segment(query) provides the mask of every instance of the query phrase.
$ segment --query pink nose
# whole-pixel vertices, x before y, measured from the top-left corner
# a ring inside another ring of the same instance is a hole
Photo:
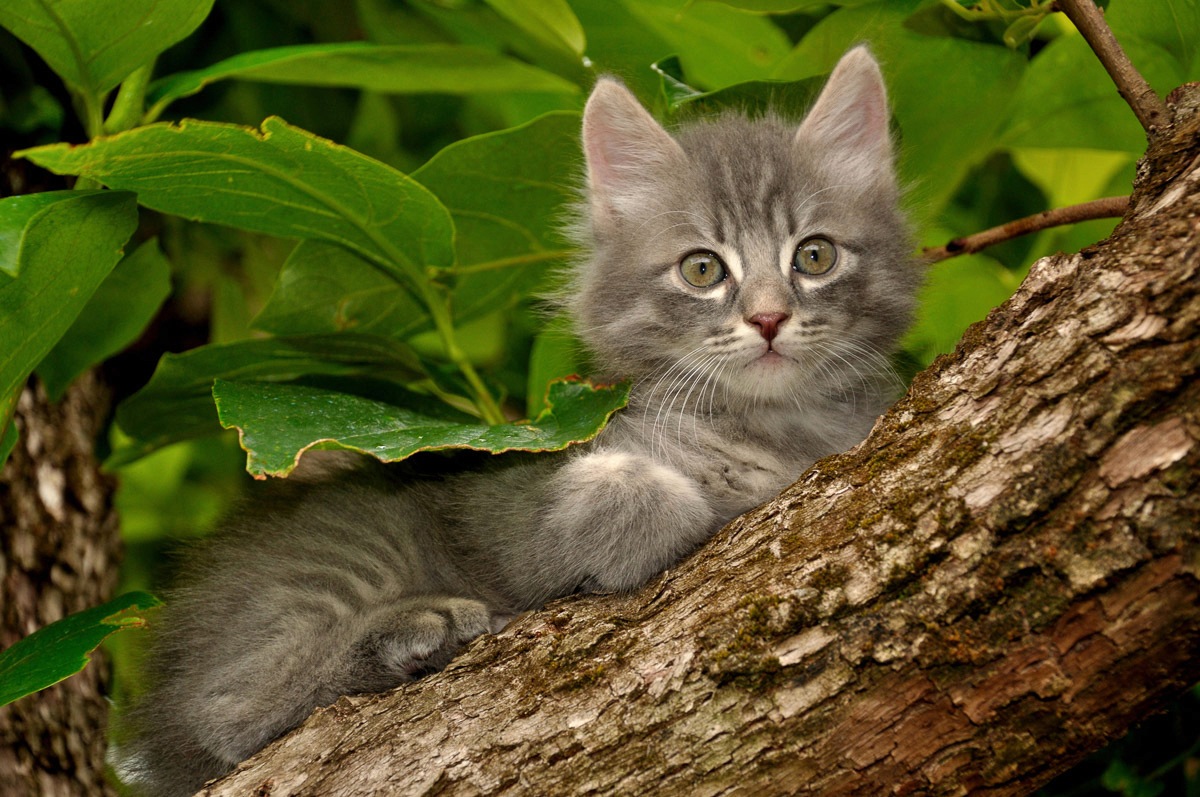
[[[787,313],[758,313],[746,319],[749,324],[758,328],[759,333],[766,341],[770,342],[777,336],[779,326],[790,317]]]

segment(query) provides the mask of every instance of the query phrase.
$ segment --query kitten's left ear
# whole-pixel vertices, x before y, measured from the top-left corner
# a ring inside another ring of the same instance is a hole
[[[843,56],[836,66],[816,102],[797,131],[795,141],[797,146],[831,153],[833,161],[841,164],[866,183],[894,187],[895,181],[886,89],[879,66],[866,46],[860,45]]]

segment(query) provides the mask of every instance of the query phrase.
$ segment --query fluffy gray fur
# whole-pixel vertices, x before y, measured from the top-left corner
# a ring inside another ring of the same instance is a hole
[[[578,264],[565,302],[602,376],[633,379],[632,400],[595,441],[559,455],[500,457],[470,472],[436,476],[366,465],[316,480],[277,485],[233,518],[229,527],[193,553],[165,610],[149,660],[148,693],[128,715],[116,758],[117,771],[142,793],[188,795],[342,694],[379,691],[444,665],[462,646],[504,617],[578,590],[631,590],[685,556],[730,518],[774,496],[819,457],[860,442],[895,390],[887,358],[907,324],[919,279],[898,205],[883,81],[871,55],[860,47],[844,56],[811,112],[799,127],[774,118],[752,120],[729,115],[690,124],[671,137],[615,80],[600,80],[585,109],[583,134],[588,166],[588,205],[576,233],[590,256]],[[830,272],[813,276],[793,269],[796,248],[815,235],[834,243],[839,257]],[[725,264],[725,280],[697,288],[682,277],[681,260],[695,252],[709,252]]]

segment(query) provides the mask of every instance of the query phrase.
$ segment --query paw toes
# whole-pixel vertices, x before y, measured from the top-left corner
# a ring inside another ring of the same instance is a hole
[[[445,598],[427,601],[391,616],[387,630],[372,634],[370,646],[374,647],[381,662],[386,669],[398,675],[401,680],[414,678],[443,668],[465,644],[476,637],[491,630],[493,617],[487,606],[479,601],[457,598]]]

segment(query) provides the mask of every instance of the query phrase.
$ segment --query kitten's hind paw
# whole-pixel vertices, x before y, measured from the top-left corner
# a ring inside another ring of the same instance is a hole
[[[362,638],[355,651],[355,683],[350,684],[348,691],[379,691],[442,669],[464,645],[476,637],[492,629],[492,613],[485,603],[471,599],[440,596],[421,596],[400,601]]]

